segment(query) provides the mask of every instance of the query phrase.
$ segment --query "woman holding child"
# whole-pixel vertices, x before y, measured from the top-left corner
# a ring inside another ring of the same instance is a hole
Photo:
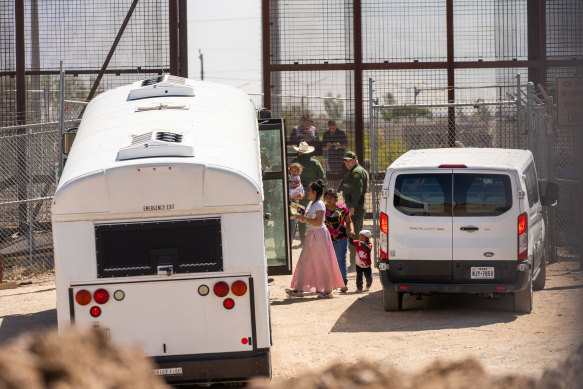
[[[327,298],[332,297],[332,290],[344,287],[344,281],[338,265],[329,232],[324,223],[326,207],[320,198],[323,193],[323,182],[319,180],[307,186],[306,193],[309,202],[306,208],[305,214],[296,216],[297,222],[306,223],[307,229],[306,239],[291,282],[291,289],[285,290],[288,295],[296,297],[303,297],[304,292],[319,293],[318,298]]]

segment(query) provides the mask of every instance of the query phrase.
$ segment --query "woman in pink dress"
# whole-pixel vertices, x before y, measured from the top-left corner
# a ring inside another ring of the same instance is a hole
[[[297,221],[307,224],[307,236],[291,282],[291,289],[285,290],[288,295],[296,297],[303,297],[304,292],[319,293],[318,298],[327,298],[332,297],[332,290],[344,287],[344,282],[339,269],[329,232],[324,222],[325,218],[325,206],[321,198],[323,191],[323,182],[319,180],[311,183],[307,188],[306,195],[310,201],[306,209],[305,215],[298,215]]]

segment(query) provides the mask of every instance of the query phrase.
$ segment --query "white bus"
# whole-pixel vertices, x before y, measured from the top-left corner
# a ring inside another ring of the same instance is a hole
[[[52,214],[59,330],[70,325],[101,327],[113,342],[123,345],[138,345],[158,364],[154,374],[163,376],[170,383],[244,382],[252,377],[271,377],[270,350],[271,343],[267,267],[272,264],[277,273],[291,272],[288,239],[284,239],[284,248],[276,250],[274,237],[287,234],[285,160],[281,121],[268,120],[267,131],[259,131],[255,107],[243,92],[227,86],[164,75],[101,93],[87,107],[54,196]],[[271,202],[280,201],[284,214],[275,220],[265,221],[264,186],[270,188]],[[260,156],[269,154],[270,167],[261,166]],[[261,151],[260,140],[264,138],[270,149]],[[263,183],[266,171],[270,179]],[[264,225],[270,232],[264,235]]]

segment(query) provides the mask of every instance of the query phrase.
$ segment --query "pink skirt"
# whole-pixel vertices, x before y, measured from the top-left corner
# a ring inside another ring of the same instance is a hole
[[[297,290],[305,292],[320,292],[331,291],[334,289],[344,287],[344,282],[340,271],[331,240],[331,238],[327,228],[321,228],[316,230],[308,230],[303,249],[300,255],[291,283],[291,288]]]

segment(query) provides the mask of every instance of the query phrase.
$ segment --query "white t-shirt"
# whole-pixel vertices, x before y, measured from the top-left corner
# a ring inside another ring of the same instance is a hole
[[[309,219],[316,219],[316,211],[323,211],[325,216],[325,205],[322,200],[317,200],[314,204],[311,200],[308,204],[306,208],[306,217]],[[326,228],[325,223],[325,217],[323,217],[322,220],[321,225],[317,226],[313,225],[308,222],[306,224],[308,230],[313,230],[322,228]]]

